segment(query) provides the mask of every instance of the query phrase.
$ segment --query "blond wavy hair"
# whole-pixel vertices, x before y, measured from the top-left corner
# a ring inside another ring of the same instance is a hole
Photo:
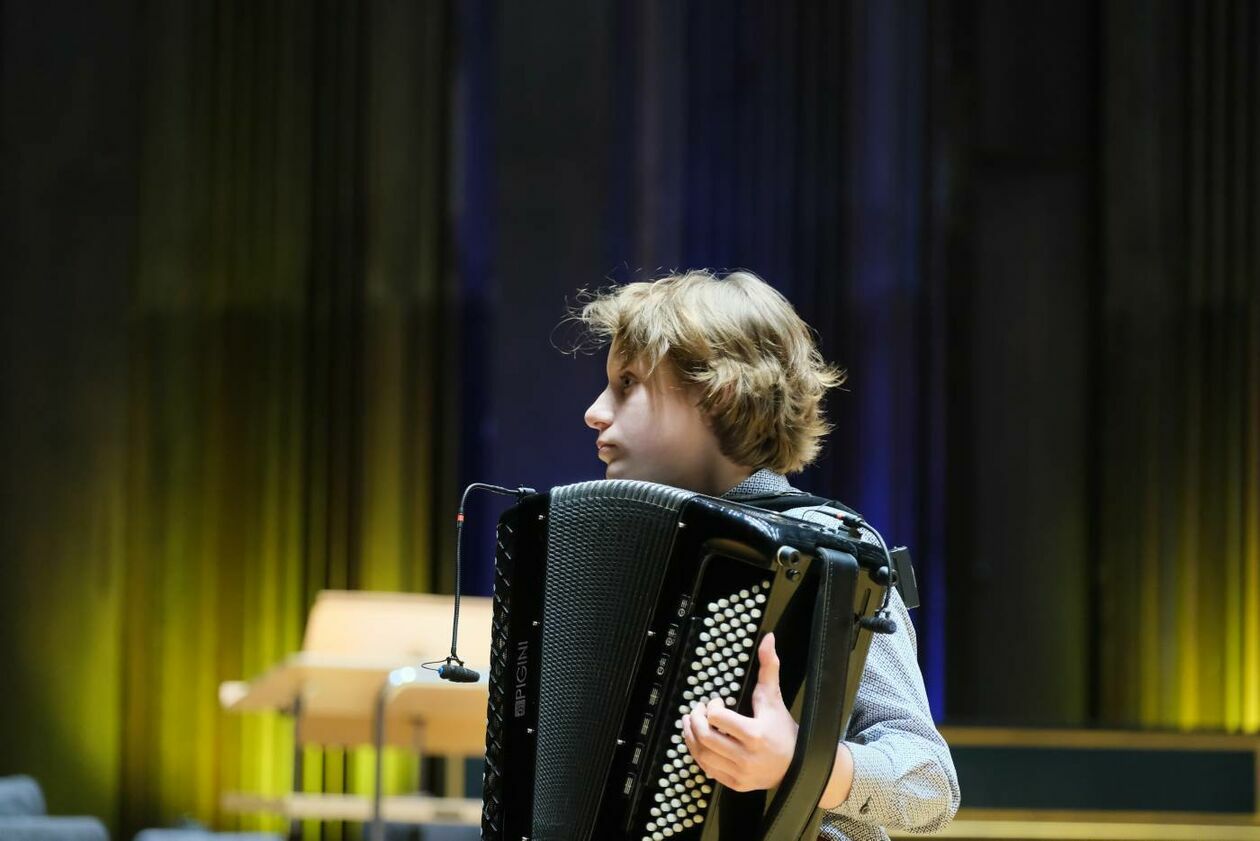
[[[821,405],[827,391],[845,382],[845,372],[823,361],[811,330],[780,293],[751,272],[737,271],[721,276],[707,270],[693,270],[652,281],[631,283],[583,296],[571,315],[586,328],[583,347],[611,345],[625,361],[643,364],[652,373],[661,362],[668,362],[682,383],[697,388],[699,408],[708,418],[723,454],[742,466],[784,473],[798,472],[818,458],[822,440],[830,430]]]

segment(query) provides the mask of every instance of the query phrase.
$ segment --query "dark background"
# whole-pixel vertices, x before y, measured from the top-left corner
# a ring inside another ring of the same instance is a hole
[[[186,2],[0,3],[0,205],[3,257],[0,549],[0,771],[39,775],[55,811],[91,812],[129,829],[188,813],[216,822],[219,790],[287,785],[284,727],[221,717],[216,684],[257,674],[298,645],[308,604],[322,587],[450,591],[451,518],[462,483],[478,480],[543,487],[601,475],[581,413],[600,389],[602,358],[563,356],[556,327],[578,290],[694,267],[753,269],[789,296],[851,380],[828,404],[837,428],[820,460],[796,484],[846,500],[915,554],[925,601],[917,616],[923,670],[936,716],[944,722],[1260,731],[1260,11],[1250,2],[703,2]],[[489,528],[498,502],[470,510],[469,588],[489,590]],[[325,755],[314,787],[355,786],[356,759]]]

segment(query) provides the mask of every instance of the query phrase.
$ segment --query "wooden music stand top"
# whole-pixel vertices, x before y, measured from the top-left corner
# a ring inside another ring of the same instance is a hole
[[[251,681],[228,681],[220,685],[220,706],[231,712],[282,711],[296,714],[299,743],[348,746],[371,744],[374,709],[379,694],[394,670],[411,668],[411,680],[400,684],[390,696],[385,722],[385,743],[451,755],[480,755],[484,750],[492,600],[484,597],[461,598],[459,650],[469,666],[482,672],[482,680],[475,684],[458,684],[440,680],[435,673],[419,668],[421,662],[443,659],[448,654],[453,604],[451,596],[353,591],[323,591],[318,595],[307,622],[302,649]]]

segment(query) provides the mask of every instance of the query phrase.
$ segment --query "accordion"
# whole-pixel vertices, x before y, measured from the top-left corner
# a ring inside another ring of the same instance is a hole
[[[502,514],[497,533],[482,837],[494,841],[816,838],[821,815],[817,807],[847,725],[878,610],[892,578],[885,549],[803,521],[740,504],[646,482],[611,480],[575,484],[528,496]],[[782,694],[800,726],[794,757],[781,785],[775,791],[735,792],[708,778],[689,756],[682,737],[681,718],[697,700],[719,697],[741,714],[751,715],[751,694],[756,682],[758,641],[770,631],[775,632]]]

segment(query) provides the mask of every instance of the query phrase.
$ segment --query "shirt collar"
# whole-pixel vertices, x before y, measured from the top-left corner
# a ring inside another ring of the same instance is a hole
[[[742,499],[769,496],[778,494],[799,492],[789,483],[786,477],[767,468],[763,468],[757,471],[723,494],[721,498],[734,499]]]

